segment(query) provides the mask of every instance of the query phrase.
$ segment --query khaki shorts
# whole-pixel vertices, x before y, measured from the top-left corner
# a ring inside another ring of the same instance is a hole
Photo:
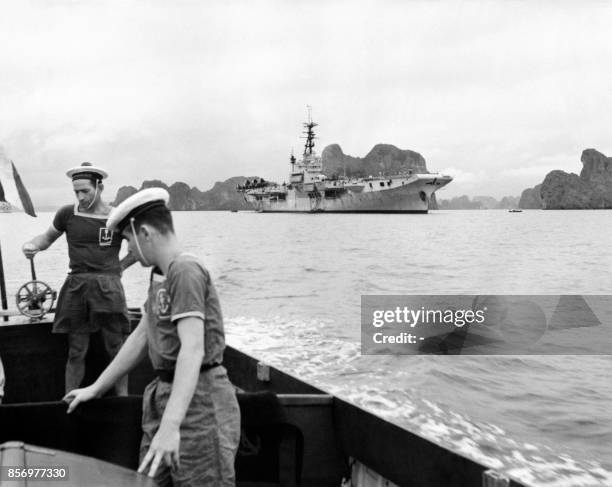
[[[69,274],[60,291],[53,329],[54,333],[66,333],[70,332],[85,333],[97,332],[101,327],[119,333],[129,333],[129,320],[123,287],[119,276],[110,274],[80,273],[78,274]]]
[[[234,388],[228,378],[224,367],[220,366],[200,373],[198,383],[192,399],[180,428],[180,468],[175,472],[162,462],[154,479],[160,487],[170,485],[186,487],[191,486],[230,487],[235,485],[234,461],[240,438],[240,412]],[[145,388],[143,400],[143,434],[140,452],[141,463],[158,428],[171,392],[172,383],[160,381],[158,377]]]

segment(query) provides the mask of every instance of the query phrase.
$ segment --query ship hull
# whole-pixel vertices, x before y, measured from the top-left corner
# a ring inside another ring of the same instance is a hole
[[[310,188],[294,188],[287,190],[283,199],[260,192],[247,193],[245,197],[255,210],[261,212],[316,213],[427,213],[431,196],[436,190],[450,182],[450,178],[437,176],[429,175],[418,175],[401,182],[393,182],[391,186],[380,189],[378,185],[387,183],[380,180],[374,180],[372,184],[368,183],[359,191],[354,191],[349,188],[337,196],[333,197],[324,196],[327,191],[314,191]]]

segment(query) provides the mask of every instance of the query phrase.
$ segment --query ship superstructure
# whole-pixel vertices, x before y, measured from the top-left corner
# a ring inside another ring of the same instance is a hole
[[[306,141],[302,158],[298,161],[292,153],[290,160],[290,170],[289,183],[278,184],[256,179],[238,187],[246,199],[258,212],[367,212],[390,213],[427,213],[431,196],[436,190],[452,181],[452,177],[435,173],[414,173],[410,171],[404,174],[363,178],[349,178],[345,177],[329,178],[324,175],[322,160],[314,150],[316,136],[313,128],[319,126],[309,117],[308,122],[304,123],[304,132]]]

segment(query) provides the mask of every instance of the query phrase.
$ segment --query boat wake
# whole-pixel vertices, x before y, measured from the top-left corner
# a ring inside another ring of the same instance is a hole
[[[359,337],[333,336],[330,331],[338,328],[333,322],[324,320],[288,320],[277,317],[261,319],[238,316],[226,319],[226,334],[229,344],[299,378],[431,441],[499,471],[503,471],[512,477],[525,483],[550,487],[612,485],[612,473],[596,461],[579,461],[554,451],[549,447],[513,440],[501,427],[487,423],[479,423],[468,417],[438,404],[433,399],[419,396],[418,387],[405,387],[414,382],[415,368],[398,367],[400,356],[362,356]]]

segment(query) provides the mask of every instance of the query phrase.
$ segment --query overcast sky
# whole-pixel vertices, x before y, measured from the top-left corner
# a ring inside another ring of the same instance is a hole
[[[145,179],[159,178],[168,183],[182,181],[206,191],[215,182],[237,175],[257,175],[280,182],[287,177],[290,150],[301,153],[303,141],[299,138],[308,105],[313,106],[313,118],[320,124],[317,150],[337,142],[348,155],[363,156],[377,143],[388,143],[423,154],[429,170],[450,173],[456,179],[438,195],[443,198],[459,195],[514,195],[540,182],[552,168],[580,173],[582,149],[593,148],[612,156],[612,6],[609,2],[517,1],[347,1],[89,2],[45,1],[4,3],[0,23],[0,144],[6,156],[14,160],[37,205],[68,203],[73,197],[64,171],[88,159],[110,172],[106,197],[111,200],[120,185],[139,185]]]

